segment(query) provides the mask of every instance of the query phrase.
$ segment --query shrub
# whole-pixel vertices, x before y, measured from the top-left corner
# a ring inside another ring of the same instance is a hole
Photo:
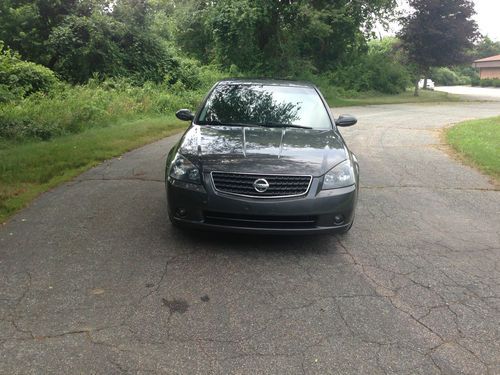
[[[55,86],[58,81],[54,73],[49,69],[43,66],[34,63],[21,60],[18,54],[4,47],[2,42],[0,42],[0,102],[6,102],[22,98],[37,92],[48,93]]]
[[[471,84],[472,80],[471,73],[468,72],[469,75],[462,74],[459,68],[452,69],[445,67],[437,68],[431,70],[430,78],[438,85],[450,86],[457,85],[466,85]]]
[[[474,86],[480,86],[480,83],[481,81],[479,77],[475,77],[471,78],[471,85]]]
[[[331,79],[332,84],[336,85],[348,90],[361,91],[376,91],[389,94],[397,94],[403,92],[410,85],[410,73],[403,65],[382,54],[371,54],[359,58],[355,61],[345,65],[341,66],[332,74]]]
[[[133,27],[108,16],[92,12],[91,16],[69,16],[57,27],[52,30],[47,44],[51,52],[54,65],[54,70],[67,80],[73,83],[85,83],[95,74],[102,78],[113,77],[129,77],[137,84],[141,84],[147,81],[162,82],[165,75],[174,72],[178,69],[179,64],[172,55],[158,38],[142,29]]]
[[[500,87],[500,79],[494,78],[496,79],[491,79],[484,79],[480,80],[479,85],[482,87]]]

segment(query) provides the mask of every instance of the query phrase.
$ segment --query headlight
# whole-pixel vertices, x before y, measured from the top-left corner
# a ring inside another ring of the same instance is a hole
[[[323,185],[322,190],[332,189],[344,187],[352,185],[355,183],[354,170],[351,164],[350,160],[346,160],[339,164],[326,173],[324,177]]]
[[[200,172],[199,169],[183,156],[179,154],[177,154],[170,166],[169,176],[175,179],[183,181],[197,184],[201,184]]]

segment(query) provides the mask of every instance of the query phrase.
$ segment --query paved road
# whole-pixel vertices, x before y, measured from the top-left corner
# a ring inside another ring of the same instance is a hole
[[[442,86],[434,88],[436,91],[440,91],[461,95],[473,100],[499,101],[500,101],[500,88],[484,87],[458,86]]]
[[[177,232],[167,223],[163,182],[163,160],[175,138],[166,139],[113,160],[42,196],[0,229],[0,374],[30,373],[103,374],[131,373],[206,374],[331,374],[500,374],[500,195],[483,175],[451,159],[439,148],[438,128],[466,118],[500,115],[500,103],[435,105],[398,105],[339,109],[359,116],[359,124],[342,132],[361,162],[362,187],[356,224],[348,235],[298,238],[254,237]]]

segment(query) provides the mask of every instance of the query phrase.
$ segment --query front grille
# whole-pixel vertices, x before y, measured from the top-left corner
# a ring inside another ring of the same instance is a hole
[[[311,176],[275,175],[244,174],[238,173],[212,172],[212,179],[216,190],[222,192],[254,197],[284,197],[297,196],[306,194],[309,188],[312,178]],[[259,179],[265,179],[269,185],[268,189],[264,192],[258,192],[254,187],[254,182]]]
[[[282,229],[300,229],[315,228],[317,218],[313,216],[280,216],[258,215],[250,215],[232,214],[206,211],[204,213],[205,223],[215,225],[228,226],[244,228],[259,228]]]

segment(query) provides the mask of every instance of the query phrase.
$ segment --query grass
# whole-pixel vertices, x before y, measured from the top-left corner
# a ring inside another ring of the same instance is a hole
[[[334,93],[330,93],[328,89],[323,91],[330,106],[335,107],[349,106],[372,105],[392,104],[415,103],[455,102],[463,101],[464,99],[459,96],[443,92],[423,90],[419,90],[419,97],[414,97],[412,89],[396,95],[391,95],[376,93],[360,93],[351,98],[340,97]]]
[[[462,158],[497,180],[500,179],[500,116],[491,118],[476,120],[462,122],[446,130],[445,136],[447,141],[459,154]]]
[[[80,133],[55,138],[49,141],[36,141],[23,143],[7,142],[0,143],[0,223],[4,222],[9,216],[25,206],[39,194],[63,182],[67,181],[104,160],[120,155],[130,150],[172,134],[185,128],[186,124],[170,117],[151,118],[122,123],[102,128],[92,128]]]

